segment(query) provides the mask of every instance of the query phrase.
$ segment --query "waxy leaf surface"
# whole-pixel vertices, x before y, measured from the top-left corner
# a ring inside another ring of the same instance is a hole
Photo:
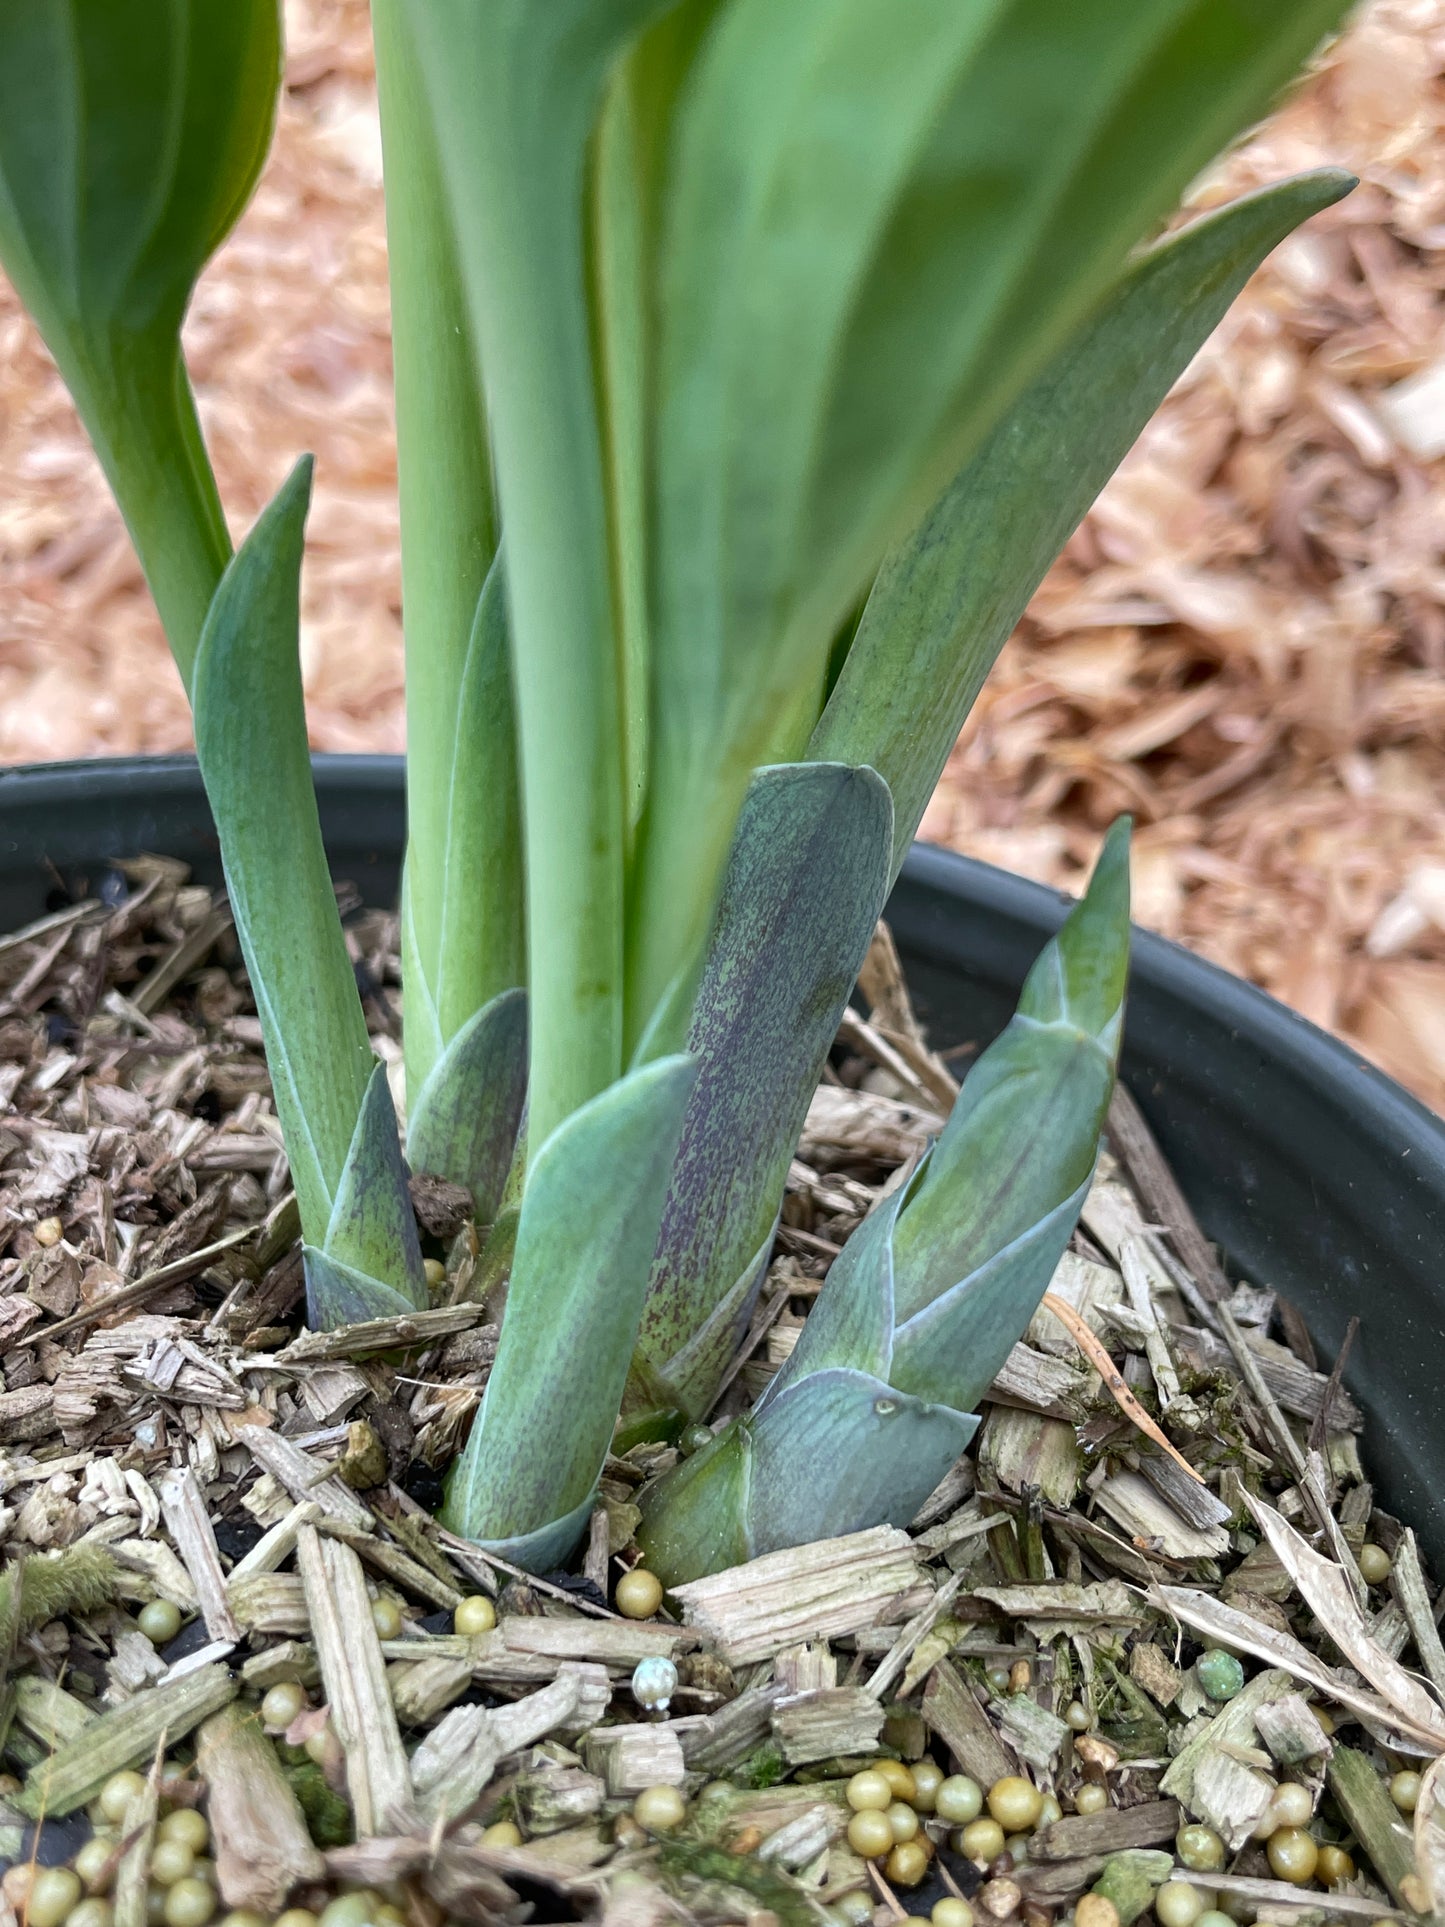
[[[436,1174],[471,1190],[476,1221],[485,1224],[495,1220],[512,1164],[525,1101],[527,1068],[526,993],[518,989],[503,992],[481,1009],[452,1039],[432,1069],[409,1115],[407,1149],[414,1170]]]
[[[749,1313],[780,1205],[786,1175],[811,1098],[885,899],[893,814],[886,787],[870,769],[807,764],[766,768],[755,775],[738,825],[687,1045],[698,1066],[664,1216],[638,1348],[636,1393],[696,1418],[707,1411]]]
[[[969,1440],[977,1422],[970,1414],[1036,1309],[1074,1227],[1090,1181],[1113,1083],[1128,954],[1127,824],[1111,831],[1088,891],[1033,967],[1013,1021],[970,1071],[942,1134],[914,1174],[875,1208],[843,1248],[794,1347],[752,1414],[737,1421],[661,1481],[646,1505],[642,1541],[652,1567],[671,1585],[740,1557],[887,1522],[905,1526]]]
[[[1299,223],[1349,190],[1350,177],[1328,169],[1273,186],[1204,216],[1146,251],[1030,385],[917,526],[884,560],[808,752],[821,760],[869,760],[889,782],[895,805],[893,868],[895,876],[978,690],[1048,567],[1152,414],[1264,256]]]
[[[231,550],[201,437],[179,346],[179,328],[196,279],[245,206],[269,145],[281,75],[280,17],[276,0],[20,0],[6,8],[0,39],[0,259],[56,360],[127,520],[183,675],[187,683],[207,606]]]
[[[260,517],[223,577],[206,621],[197,658],[193,694],[198,759],[219,836],[228,892],[262,1027],[276,1103],[307,1244],[325,1252],[335,1234],[340,1264],[374,1263],[376,1283],[417,1305],[420,1265],[385,1079],[374,1081],[375,1065],[324,849],[312,780],[299,659],[299,585],[312,464],[305,458]]]
[[[609,73],[633,36],[663,9],[663,0],[520,0],[430,0],[410,15],[435,122],[442,172],[448,186],[474,341],[485,374],[498,485],[507,529],[507,581],[523,803],[531,1023],[530,1138],[539,1147],[574,1110],[611,1085],[623,1069],[623,938],[628,819],[623,731],[623,653],[617,634],[603,443],[594,375],[594,335],[585,252],[587,155]]]
[[[410,0],[374,0],[371,10],[384,164],[402,556],[402,602],[406,657],[408,847],[404,890],[407,1099],[412,1104],[445,1039],[499,990],[522,983],[520,852],[516,843],[515,726],[508,684],[460,730],[458,693],[467,674],[477,607],[498,540],[485,407],[471,336],[452,214],[414,37]],[[458,753],[464,746],[481,777],[475,808],[497,809],[500,767],[510,772],[513,795],[499,800],[511,839],[499,863],[469,879],[471,915],[445,939]],[[461,1014],[437,1030],[437,1005],[456,997]]]
[[[383,1316],[396,1307],[389,1302],[400,1297],[407,1309],[424,1309],[428,1301],[416,1223],[409,1196],[406,1165],[401,1151],[396,1117],[384,1065],[374,1064],[333,1204],[324,1247],[325,1258],[375,1285],[376,1307],[367,1317]],[[314,1328],[325,1329],[351,1320],[313,1301],[310,1320]]]
[[[642,842],[641,899],[628,975],[650,1008],[702,941],[735,814],[753,764],[798,755],[817,719],[832,638],[886,552],[1104,295],[1136,244],[1201,164],[1260,109],[1341,11],[1338,0],[1133,0],[1098,8],[1061,0],[919,0],[903,32],[894,0],[734,0],[703,47],[681,112],[658,288],[653,786]]]
[[[570,1117],[535,1155],[524,1193],[500,1342],[479,1416],[449,1485],[445,1516],[451,1528],[541,1570],[569,1554],[583,1526],[612,1435],[636,1334],[669,1175],[694,1071],[690,1059],[672,1056],[631,1073]]]
[[[442,1056],[483,1009],[504,992],[522,985],[526,969],[525,912],[521,865],[520,809],[504,573],[500,551],[489,571],[470,624],[467,649],[439,738],[419,740],[413,760],[434,761],[446,771],[444,806],[431,818],[431,842],[423,846],[412,835],[403,885],[402,924],[407,1063],[414,1106]]]

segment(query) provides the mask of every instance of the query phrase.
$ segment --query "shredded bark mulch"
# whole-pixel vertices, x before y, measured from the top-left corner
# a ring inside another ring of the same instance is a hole
[[[1193,1905],[1269,1922],[1425,1917],[1445,1903],[1433,1762],[1445,1752],[1445,1667],[1434,1596],[1408,1528],[1376,1507],[1359,1443],[1365,1417],[1282,1298],[1224,1276],[1125,1092],[1081,1224],[1043,1305],[992,1387],[976,1441],[912,1523],[771,1556],[681,1589],[645,1620],[620,1614],[641,1485],[677,1458],[657,1444],[609,1460],[578,1569],[531,1579],[442,1530],[432,1516],[484,1385],[497,1331],[469,1294],[478,1240],[463,1197],[419,1180],[416,1201],[436,1288],[432,1311],[321,1336],[305,1333],[297,1228],[253,1010],[225,903],[166,860],[143,858],[97,880],[95,894],[0,942],[0,1704],[3,1895],[22,1910],[40,1865],[79,1863],[119,1927],[142,1927],[148,1903],[176,1927],[227,1907],[274,1919],[288,1906],[437,1927],[442,1919],[791,1922],[919,1916],[953,1896],[986,1922],[1179,1927]],[[920,1033],[885,929],[861,979],[869,1015],[849,1014],[800,1142],[769,1276],[716,1417],[752,1401],[794,1343],[829,1262],[882,1193],[903,1179],[952,1100],[953,1073]],[[398,976],[394,919],[352,906],[347,931],[379,1055],[397,1062]],[[866,1862],[848,1841],[857,1774],[882,1762],[898,1777],[917,1848]],[[158,1884],[170,1815],[196,1807],[210,1826],[200,1894]],[[1006,1841],[939,1817],[964,1784],[1028,1811]]]
[[[1113,816],[1134,811],[1136,914],[1337,1031],[1437,1108],[1445,1106],[1445,755],[1440,674],[1445,651],[1445,0],[1370,0],[1301,86],[1193,191],[1193,208],[1320,164],[1353,168],[1362,186],[1279,248],[1197,358],[1045,582],[980,702],[923,828],[933,840],[1076,891]],[[367,0],[287,0],[287,71],[276,141],[256,199],[199,286],[185,340],[233,532],[247,528],[304,449],[319,459],[304,578],[303,663],[314,746],[337,751],[403,747],[400,568],[381,165]],[[181,750],[192,741],[188,709],[123,527],[51,361],[3,279],[0,286],[0,762]]]

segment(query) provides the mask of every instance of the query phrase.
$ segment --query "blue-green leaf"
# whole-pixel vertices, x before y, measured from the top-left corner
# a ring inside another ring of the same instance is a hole
[[[526,1094],[527,1060],[526,996],[516,988],[496,996],[454,1035],[430,1072],[409,1114],[407,1148],[413,1169],[436,1174],[471,1190],[477,1221],[488,1224],[495,1220],[513,1161]]]
[[[187,683],[207,607],[231,550],[202,439],[179,346],[181,321],[200,271],[240,214],[257,178],[270,137],[282,71],[278,0],[27,0],[7,8],[0,38],[0,258],[60,368],[131,530],[173,650]]]
[[[403,1316],[420,1308],[412,1295],[380,1283],[377,1279],[330,1257],[323,1249],[303,1243],[303,1259],[307,1290],[307,1322],[312,1330],[332,1330],[382,1317]]]
[[[636,40],[617,64],[609,80],[591,151],[589,258],[592,277],[612,552],[621,646],[626,786],[631,830],[643,806],[647,787],[650,687],[648,489],[650,410],[655,342],[654,287],[662,201],[669,167],[674,119],[699,42],[726,0],[676,0]]]
[[[449,1486],[445,1517],[454,1530],[487,1544],[506,1544],[530,1562],[554,1563],[576,1543],[610,1442],[635,1338],[669,1175],[694,1071],[690,1059],[673,1056],[632,1072],[571,1116],[536,1153],[525,1190],[499,1347],[480,1413]]]
[[[628,837],[620,662],[586,262],[586,156],[609,71],[634,35],[664,7],[661,0],[497,0],[430,0],[410,13],[451,202],[474,339],[485,374],[499,489],[509,548],[507,580],[522,777],[532,1050],[530,1105],[536,1146],[579,1106],[608,1087],[622,1071],[624,879]]]
[[[979,1423],[975,1416],[900,1392],[882,1378],[847,1368],[826,1368],[793,1381],[779,1396],[740,1420],[664,1478],[649,1498],[638,1537],[648,1564],[669,1587],[779,1549],[885,1522],[906,1525],[969,1443]]]
[[[862,1522],[907,1525],[970,1441],[979,1423],[974,1415],[901,1392],[887,1380],[861,1372],[832,1367],[793,1381],[753,1422],[749,1531],[752,1556],[860,1529]]]
[[[1048,1286],[1087,1192],[1113,1083],[1128,952],[1127,823],[1110,832],[1089,890],[1030,972],[1017,1015],[970,1072],[942,1135],[910,1179],[876,1207],[844,1247],[792,1352],[750,1417],[741,1419],[662,1480],[644,1502],[643,1544],[653,1568],[671,1585],[740,1557],[888,1521],[905,1526],[977,1425],[967,1413],[987,1389]]]
[[[653,1268],[636,1358],[634,1398],[699,1417],[708,1408],[751,1308],[799,1131],[885,898],[893,819],[887,788],[870,769],[794,764],[761,770],[754,778],[736,834],[687,1044],[698,1066]]]
[[[471,621],[460,678],[432,733],[414,743],[410,767],[425,762],[445,770],[444,805],[422,824],[411,824],[402,898],[402,946],[406,1009],[406,1057],[413,1108],[439,1059],[486,1004],[523,982],[527,970],[519,792],[503,563],[500,550],[490,568]],[[432,677],[428,701],[443,711],[441,683]]]
[[[323,1244],[374,1061],[322,843],[307,744],[299,655],[299,583],[312,463],[304,457],[250,532],[216,592],[198,651],[193,699],[198,757],[220,836],[229,895],[258,1006],[304,1228],[314,1244]]]
[[[804,1328],[808,1338],[804,1366],[777,1374],[759,1401],[760,1410],[776,1397],[793,1376],[828,1369],[852,1369],[886,1377],[890,1369],[896,1324],[893,1247],[898,1218],[923,1181],[931,1150],[908,1181],[879,1202],[853,1233],[829,1271],[829,1287],[818,1296]]]
[[[668,1587],[745,1562],[752,1556],[749,1528],[751,1445],[749,1422],[745,1419],[734,1421],[698,1452],[682,1460],[649,1491],[644,1492],[642,1521],[636,1534],[648,1566]]]
[[[485,407],[471,337],[457,247],[430,108],[420,72],[406,0],[373,0],[372,13],[386,190],[406,659],[408,849],[403,896],[405,1041],[409,1105],[415,1098],[447,1038],[498,991],[523,982],[524,966],[514,718],[503,635],[499,669],[481,690],[471,687],[478,607],[497,541]],[[458,791],[470,797],[472,818],[491,839],[493,860],[467,876],[464,893],[456,882]],[[460,1015],[439,1015],[443,1003]]]
[[[885,559],[808,752],[820,760],[870,760],[890,784],[896,804],[893,867],[896,874],[961,727],[990,668],[1052,560],[1164,396],[1260,261],[1293,227],[1349,190],[1350,177],[1328,170],[1287,181],[1208,214],[1144,252],[1009,411],[919,524]]]
[[[987,1391],[1049,1284],[1072,1235],[1088,1191],[1087,1178],[1006,1245],[981,1260],[959,1282],[906,1316],[900,1312],[893,1336],[890,1382],[924,1399],[942,1398],[970,1410]],[[1092,1075],[1071,1084],[1066,1069],[1037,1114],[1026,1111],[1027,1097],[1021,1093],[1018,1111],[1040,1135],[1059,1121],[1074,1141],[1087,1133],[1098,1086]],[[1071,1115],[1058,1099],[1060,1089],[1078,1105]],[[1105,1084],[1104,1110],[1113,1081]]]
[[[414,1304],[419,1269],[390,1100],[383,1078],[373,1084],[375,1065],[325,855],[312,780],[299,658],[299,584],[312,462],[304,457],[257,522],[223,577],[206,620],[196,660],[193,695],[198,758],[219,837],[228,891],[256,1003],[306,1241],[318,1251],[335,1247],[341,1264],[376,1261],[375,1282]]]
[[[1120,275],[1129,251],[1230,134],[1256,114],[1342,10],[1338,0],[1127,0],[1103,8],[1062,0],[916,0],[903,26],[894,0],[734,0],[703,48],[681,113],[658,294],[654,656],[656,685],[649,799],[628,962],[629,1000],[640,1028],[703,943],[736,812],[753,764],[796,758],[818,718],[832,638],[884,555]]]
[[[377,1281],[376,1288],[388,1300],[401,1295],[411,1309],[423,1309],[428,1302],[419,1240],[408,1191],[406,1165],[401,1153],[395,1112],[384,1066],[377,1062],[372,1071],[332,1207],[323,1250],[328,1261],[365,1279]],[[311,1323],[325,1327],[346,1321],[326,1315],[319,1318],[313,1302]],[[380,1303],[368,1316],[385,1315]]]

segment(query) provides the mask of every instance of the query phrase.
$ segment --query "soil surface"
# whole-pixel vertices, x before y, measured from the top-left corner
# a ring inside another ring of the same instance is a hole
[[[1343,1034],[1437,1107],[1445,1103],[1445,755],[1440,672],[1445,648],[1445,0],[1373,0],[1278,113],[1194,189],[1193,207],[1323,163],[1354,169],[1361,188],[1279,248],[1188,372],[1047,580],[979,704],[924,827],[929,837],[1048,882],[1076,889],[1113,814],[1135,812],[1137,914]],[[276,142],[255,202],[202,281],[187,326],[187,351],[232,528],[242,533],[306,448],[319,457],[304,576],[303,658],[313,740],[322,749],[400,749],[403,741],[399,551],[380,148],[366,0],[286,0],[288,63]],[[0,279],[0,760],[177,750],[191,741],[188,711],[121,523],[48,355]]]
[[[123,1927],[152,1901],[172,1927],[337,1904],[329,1927],[566,1919],[783,1923],[922,1916],[952,1897],[983,1924],[1189,1927],[1208,1901],[1243,1922],[1423,1916],[1445,1903],[1433,1760],[1445,1753],[1445,1653],[1411,1533],[1373,1504],[1362,1413],[1283,1298],[1224,1278],[1125,1094],[1073,1247],[986,1400],[977,1440],[912,1523],[767,1557],[655,1601],[632,1546],[639,1490],[678,1454],[655,1444],[608,1461],[585,1551],[573,1570],[530,1579],[441,1530],[432,1515],[483,1388],[497,1332],[469,1293],[478,1238],[465,1194],[419,1178],[414,1197],[436,1288],[432,1311],[321,1336],[305,1333],[297,1231],[254,1013],[224,901],[149,857],[93,879],[95,894],[0,942],[0,1641],[4,1894],[21,1909],[42,1865],[77,1865]],[[869,1018],[850,1013],[800,1143],[767,1282],[718,1418],[751,1402],[792,1347],[832,1256],[937,1129],[953,1076],[918,1032],[885,934],[864,971]],[[395,1063],[399,992],[394,919],[352,907],[347,929],[379,1056]],[[160,1849],[188,1828],[205,1851],[182,1878]],[[891,1847],[877,1854],[878,1769],[886,1771]],[[56,1896],[34,1888],[34,1927]]]

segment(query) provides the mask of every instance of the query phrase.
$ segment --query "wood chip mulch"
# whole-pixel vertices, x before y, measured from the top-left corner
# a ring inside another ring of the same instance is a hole
[[[224,905],[172,863],[146,858],[96,880],[96,895],[0,942],[0,1640],[0,1860],[69,1860],[90,1836],[96,1796],[124,1769],[142,1775],[115,1841],[117,1909],[141,1907],[157,1810],[197,1804],[210,1823],[221,1903],[269,1918],[361,1884],[419,1927],[443,1920],[776,1923],[927,1915],[937,1899],[967,1895],[984,1921],[1043,1927],[1091,1892],[1132,1927],[1166,1878],[1188,1878],[1245,1921],[1414,1919],[1445,1905],[1445,1835],[1435,1821],[1435,1758],[1445,1754],[1445,1652],[1413,1534],[1373,1503],[1363,1416],[1336,1374],[1319,1369],[1282,1300],[1221,1274],[1127,1095],[1117,1098],[1098,1178],[1049,1296],[992,1387],[976,1441],[912,1523],[768,1557],[684,1588],[644,1622],[614,1610],[644,1482],[676,1457],[657,1444],[609,1460],[578,1569],[531,1580],[444,1532],[431,1517],[485,1380],[496,1331],[467,1295],[476,1238],[455,1198],[417,1194],[438,1275],[435,1310],[323,1336],[304,1334],[296,1230],[254,1016]],[[832,1255],[937,1128],[952,1076],[919,1034],[885,933],[863,973],[870,1016],[850,1015],[801,1139],[768,1281],[719,1412],[753,1399],[790,1350]],[[923,1803],[924,1879],[910,1887],[848,1847],[848,1776],[876,1761],[932,1762],[988,1788],[1021,1775],[1057,1804],[982,1865]],[[1347,1854],[1330,1889],[1279,1879],[1260,1826],[1281,1784],[1306,1806],[1315,1846]],[[395,921],[351,907],[347,925],[380,1056],[395,1060]],[[688,1810],[675,1832],[649,1832],[631,1812],[639,1793],[676,1786]],[[1183,1827],[1206,1828],[1219,1864],[1200,1874],[1184,1855]],[[179,1632],[152,1640],[139,1616],[158,1600],[177,1609]],[[262,1694],[295,1683],[283,1728],[257,1722]],[[1411,1815],[1387,1790],[1401,1771],[1427,1769]]]
[[[1445,0],[1373,0],[1291,101],[1195,192],[1194,206],[1322,162],[1353,167],[1363,186],[1281,247],[1189,372],[1046,583],[982,701],[924,827],[928,836],[1050,882],[1076,887],[1113,812],[1135,810],[1140,919],[1251,978],[1352,1042],[1436,1106],[1445,1108],[1445,464]],[[402,742],[399,566],[380,156],[365,0],[287,0],[288,69],[279,136],[256,202],[202,285],[187,330],[202,409],[234,527],[244,529],[306,447],[320,456],[308,545],[303,642],[313,741],[325,749],[398,749]],[[0,289],[0,760],[183,749],[190,721],[125,536],[48,359],[2,282]]]

